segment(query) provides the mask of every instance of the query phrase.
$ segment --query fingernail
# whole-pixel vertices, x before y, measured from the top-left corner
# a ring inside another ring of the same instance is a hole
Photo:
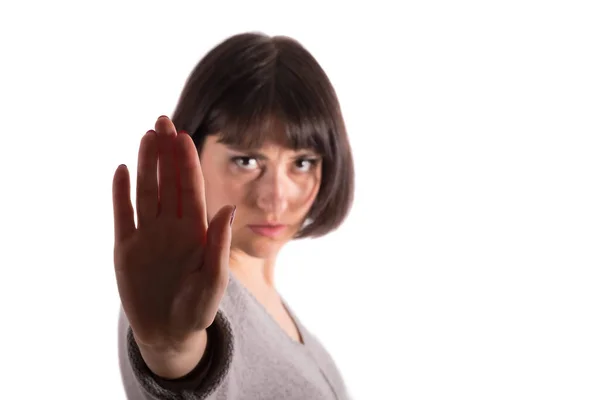
[[[232,226],[236,212],[237,206],[234,205],[233,211],[232,211],[230,219],[230,226]]]

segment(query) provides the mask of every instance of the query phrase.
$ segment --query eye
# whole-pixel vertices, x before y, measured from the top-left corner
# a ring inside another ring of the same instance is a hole
[[[231,159],[233,163],[234,163],[240,168],[249,170],[254,169],[258,167],[258,162],[255,158],[251,157],[243,156],[236,156]]]
[[[296,160],[295,163],[296,167],[302,172],[307,172],[311,170],[317,164],[318,160],[317,158],[308,158],[304,157]]]

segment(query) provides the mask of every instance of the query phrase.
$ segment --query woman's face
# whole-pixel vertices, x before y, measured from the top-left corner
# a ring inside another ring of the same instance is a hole
[[[233,226],[232,247],[253,257],[264,258],[273,257],[285,243],[292,239],[302,225],[318,193],[321,180],[322,160],[313,150],[297,151],[271,143],[266,143],[259,149],[237,149],[218,142],[218,136],[211,136],[206,137],[200,156],[201,165],[205,181],[207,210],[209,221],[224,205],[237,205],[237,210]]]

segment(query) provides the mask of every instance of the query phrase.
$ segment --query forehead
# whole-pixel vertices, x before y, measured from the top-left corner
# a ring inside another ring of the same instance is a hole
[[[254,145],[249,145],[234,143],[229,143],[225,142],[217,135],[211,135],[206,137],[206,145],[213,146],[220,146],[233,151],[258,153],[269,154],[295,154],[299,152],[314,152],[314,150],[309,148],[293,148],[292,146],[269,139],[263,141],[262,143]]]

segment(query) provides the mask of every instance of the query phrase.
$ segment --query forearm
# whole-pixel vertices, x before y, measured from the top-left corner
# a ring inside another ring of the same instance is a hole
[[[193,337],[189,341],[175,349],[171,348],[167,349],[151,348],[136,340],[141,355],[145,363],[152,372],[158,377],[169,380],[178,379],[184,377],[196,368],[206,353],[208,342],[208,336],[206,330],[202,330],[198,335]]]
[[[227,375],[232,363],[234,346],[232,329],[228,320],[221,312],[217,313],[214,323],[203,333],[199,333],[198,341],[190,343],[187,347],[188,351],[174,351],[168,352],[157,349],[150,349],[142,343],[138,344],[133,331],[129,325],[124,312],[121,312],[119,327],[120,338],[119,355],[122,363],[121,368],[124,385],[128,398],[132,399],[191,399],[195,396],[207,399],[214,399],[208,395],[214,394]]]

